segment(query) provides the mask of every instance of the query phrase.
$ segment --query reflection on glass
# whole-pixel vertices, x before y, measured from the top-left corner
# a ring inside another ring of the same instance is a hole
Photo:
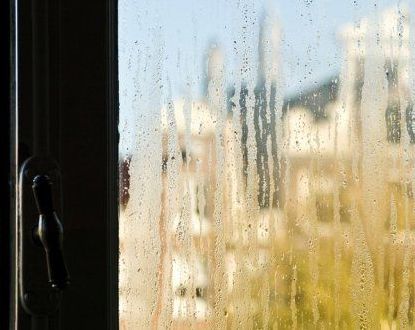
[[[341,3],[324,1],[273,2],[247,1],[179,2],[120,0],[120,139],[120,329],[378,329],[413,328],[415,324],[415,211],[414,196],[415,154],[414,75],[412,6],[392,1],[345,1]]]

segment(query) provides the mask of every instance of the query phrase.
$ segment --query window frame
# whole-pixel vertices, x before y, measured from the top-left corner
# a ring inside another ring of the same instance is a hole
[[[49,6],[47,15],[39,17],[48,26],[50,47],[45,58],[43,53],[37,54],[48,68],[50,83],[46,96],[50,105],[48,114],[51,156],[59,162],[62,173],[62,217],[64,225],[64,251],[72,281],[71,286],[64,292],[57,324],[47,328],[60,329],[118,329],[118,95],[117,0],[94,1],[68,0],[45,0]],[[8,292],[0,297],[1,309],[0,328],[19,329],[30,329],[31,319],[19,303],[17,230],[18,174],[24,160],[36,154],[33,145],[37,133],[35,125],[37,113],[33,111],[33,97],[39,93],[33,73],[39,63],[33,60],[34,47],[31,35],[34,26],[32,5],[36,1],[10,0],[2,2],[1,21],[10,28],[1,31],[3,37],[10,33],[10,38],[7,42],[10,50],[8,61],[1,61],[2,65],[10,67],[8,98],[2,96],[2,102],[11,111],[3,111],[0,123],[2,136],[0,148],[10,153],[10,159],[2,159],[0,173],[1,182],[9,181],[10,185],[1,184],[1,188],[10,198],[1,201],[0,248],[0,264],[11,272],[0,272],[0,293]],[[14,86],[16,80],[16,93]]]
[[[0,328],[6,328],[9,326],[10,316],[9,312],[11,305],[10,285],[11,269],[11,253],[10,238],[11,224],[10,220],[11,204],[11,197],[12,191],[10,177],[12,168],[11,165],[11,145],[12,137],[11,114],[10,110],[13,106],[14,81],[12,75],[13,41],[12,36],[13,32],[12,15],[12,1],[7,0],[0,2],[0,39],[2,52],[0,54],[0,72],[2,72],[2,87],[0,93],[0,99],[2,111],[0,111],[0,151],[1,155],[0,170],[0,194],[2,197],[0,200],[0,266],[2,270],[0,274]]]

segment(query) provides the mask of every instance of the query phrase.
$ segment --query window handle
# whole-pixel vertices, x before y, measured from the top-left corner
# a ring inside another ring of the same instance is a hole
[[[70,278],[64,258],[63,251],[63,227],[53,206],[52,189],[52,183],[50,179],[47,175],[37,175],[33,180],[32,190],[35,198],[39,216],[38,224],[34,227],[33,238],[38,245],[42,246],[45,252],[46,260],[49,282],[52,288],[62,290],[68,286],[70,282]]]

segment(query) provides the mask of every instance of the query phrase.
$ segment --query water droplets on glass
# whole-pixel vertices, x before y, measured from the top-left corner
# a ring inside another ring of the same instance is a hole
[[[413,107],[415,93],[413,4],[390,0],[328,1],[216,1],[210,2],[182,0],[174,2],[122,0],[119,5],[120,151],[120,253],[119,272],[121,329],[350,329],[376,329],[413,328],[415,323],[414,201],[415,155],[415,118]]]

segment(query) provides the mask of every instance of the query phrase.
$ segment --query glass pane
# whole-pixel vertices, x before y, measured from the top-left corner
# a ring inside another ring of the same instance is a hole
[[[120,329],[350,329],[415,328],[415,273],[414,258],[415,224],[414,182],[415,130],[414,21],[414,4],[401,1],[376,0],[340,1],[316,0],[291,1],[215,0],[211,1],[119,0],[120,145]]]

